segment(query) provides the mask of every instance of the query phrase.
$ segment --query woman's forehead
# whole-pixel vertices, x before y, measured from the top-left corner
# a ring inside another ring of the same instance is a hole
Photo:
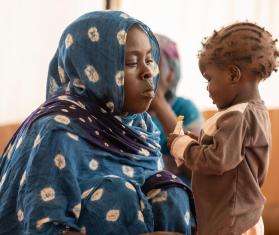
[[[152,49],[151,44],[149,38],[145,32],[141,29],[138,27],[132,27],[128,32],[127,36],[126,47],[126,53],[139,53],[141,52],[150,53]]]

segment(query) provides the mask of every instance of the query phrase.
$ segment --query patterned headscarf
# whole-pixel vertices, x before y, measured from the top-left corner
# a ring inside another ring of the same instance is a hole
[[[165,58],[170,68],[173,70],[174,74],[174,80],[166,94],[167,101],[168,100],[172,100],[176,93],[176,89],[181,76],[180,64],[180,60],[178,51],[176,43],[169,38],[163,35],[157,34],[155,35],[158,41],[160,47],[161,53],[161,57]]]

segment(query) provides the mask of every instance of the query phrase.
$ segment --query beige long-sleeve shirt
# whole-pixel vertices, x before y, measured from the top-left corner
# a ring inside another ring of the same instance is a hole
[[[196,209],[199,235],[239,235],[255,225],[261,216],[265,200],[260,188],[264,181],[268,169],[271,138],[270,122],[268,112],[262,101],[257,100],[246,103],[242,103],[232,106],[225,110],[219,111],[215,115],[205,122],[198,142],[187,136],[182,136],[175,139],[171,147],[171,154],[176,158],[184,159],[186,165],[193,171],[192,184]]]

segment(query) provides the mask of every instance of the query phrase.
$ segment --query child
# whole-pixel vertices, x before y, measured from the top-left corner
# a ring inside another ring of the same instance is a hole
[[[275,45],[277,40],[273,41],[270,33],[256,25],[248,22],[244,22],[230,25],[216,32],[206,40],[199,55],[199,66],[202,74],[208,82],[207,88],[210,97],[216,105],[219,111],[205,123],[198,140],[191,135],[171,135],[168,142],[173,157],[179,162],[183,161],[185,165],[193,171],[192,183],[197,215],[198,235],[230,235],[251,234],[252,230],[263,233],[263,224],[261,218],[265,200],[260,188],[264,181],[268,169],[271,140],[270,125],[268,111],[260,97],[258,89],[259,82],[269,77],[273,70],[276,72],[278,52]]]

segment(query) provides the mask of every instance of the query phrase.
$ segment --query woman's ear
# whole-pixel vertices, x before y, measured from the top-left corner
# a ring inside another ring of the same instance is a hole
[[[229,81],[233,84],[238,83],[240,81],[241,77],[242,76],[241,71],[238,66],[232,65],[231,64],[228,68],[229,76]]]

